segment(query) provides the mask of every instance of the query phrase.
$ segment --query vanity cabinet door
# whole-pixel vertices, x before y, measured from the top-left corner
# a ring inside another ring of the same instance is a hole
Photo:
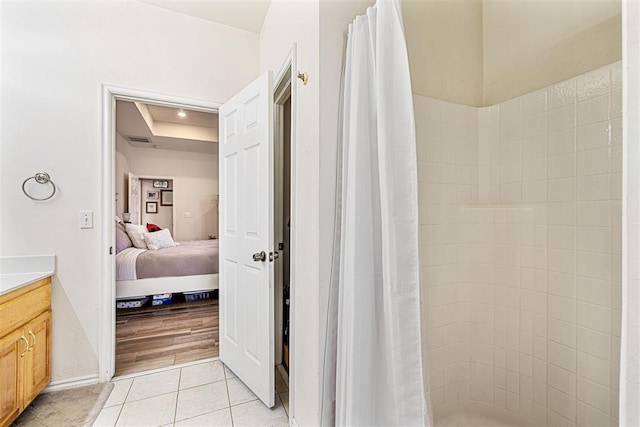
[[[24,329],[25,336],[28,338],[30,347],[26,358],[24,390],[24,394],[25,402],[31,402],[45,386],[49,383],[51,365],[50,361],[51,355],[51,310],[48,310],[30,322]]]
[[[22,339],[23,329],[21,328],[1,338],[0,339],[0,426],[8,425],[21,411],[22,401],[21,376],[28,347],[26,342]]]

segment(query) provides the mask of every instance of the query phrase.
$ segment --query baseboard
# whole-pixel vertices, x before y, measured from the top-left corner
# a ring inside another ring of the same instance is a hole
[[[69,379],[54,381],[47,385],[43,391],[45,393],[62,390],[80,387],[99,383],[99,378],[97,374],[95,375],[91,375]]]

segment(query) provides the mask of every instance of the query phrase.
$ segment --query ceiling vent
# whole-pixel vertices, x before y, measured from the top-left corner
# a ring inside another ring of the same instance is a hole
[[[148,137],[131,136],[127,136],[127,139],[132,142],[141,143],[151,143],[151,139]]]

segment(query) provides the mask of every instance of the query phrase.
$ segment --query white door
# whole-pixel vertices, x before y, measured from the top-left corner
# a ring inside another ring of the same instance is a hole
[[[219,109],[220,224],[219,261],[220,358],[269,408],[275,404],[274,378],[274,282],[273,263],[269,257],[274,248],[273,235],[273,153],[272,119],[273,98],[271,73],[267,72],[237,94]]]
[[[141,185],[139,177],[129,172],[128,179],[128,211],[130,215],[129,221],[134,224],[141,224]]]

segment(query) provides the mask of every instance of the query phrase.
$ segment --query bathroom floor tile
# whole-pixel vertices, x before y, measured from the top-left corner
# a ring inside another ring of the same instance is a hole
[[[122,408],[122,404],[117,406],[105,407],[100,413],[96,419],[93,425],[95,427],[112,427],[116,425],[117,420]]]
[[[130,378],[124,380],[114,381],[114,387],[104,407],[109,407],[123,404],[129,392],[134,379]]]
[[[219,361],[213,361],[205,363],[182,368],[179,386],[180,390],[224,380],[225,378],[223,363]]]
[[[289,398],[287,384],[279,371],[275,371],[276,393],[274,408],[268,409],[247,386],[219,361],[210,361],[196,365],[150,374],[142,374],[137,377],[114,381],[114,389],[98,417],[95,425],[99,427],[130,426],[176,427],[195,426],[288,426],[289,421],[288,408]]]
[[[173,423],[175,415],[176,406],[177,392],[170,393],[124,404],[116,426],[151,426],[155,427]]]
[[[237,378],[232,378],[227,381],[227,385],[229,396],[230,405],[233,406],[249,402],[258,399],[256,395],[240,380]]]
[[[225,408],[229,407],[229,400],[225,381],[220,381],[179,391],[178,402],[176,412],[176,421],[191,418]]]
[[[225,376],[227,379],[231,378],[235,378],[236,376],[228,367],[224,366]]]
[[[127,403],[132,401],[141,400],[149,397],[161,395],[177,391],[180,377],[180,369],[175,369],[171,370],[137,377],[134,380],[126,400]]]
[[[232,418],[234,427],[243,426],[280,426],[284,427],[289,425],[288,417],[278,397],[276,397],[276,404],[273,408],[269,409],[259,400],[231,407]]]
[[[231,419],[231,413],[229,407],[224,409],[220,410],[195,417],[176,422],[174,427],[206,427],[210,426],[221,427],[230,427],[233,425]]]

